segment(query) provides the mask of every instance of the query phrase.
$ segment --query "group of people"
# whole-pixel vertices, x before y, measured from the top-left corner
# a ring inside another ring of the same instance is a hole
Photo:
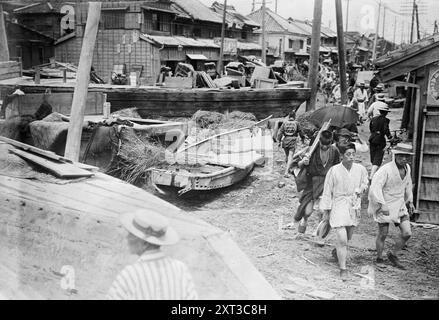
[[[339,263],[341,277],[345,279],[347,275],[346,262],[348,243],[352,238],[354,228],[360,223],[361,200],[363,195],[368,191],[369,206],[368,211],[374,218],[378,225],[378,231],[376,241],[377,254],[376,263],[383,263],[383,249],[390,222],[401,228],[400,237],[393,249],[388,252],[387,257],[392,264],[399,268],[404,268],[397,256],[411,235],[409,216],[414,212],[411,175],[409,163],[413,154],[409,146],[401,144],[392,149],[393,155],[392,161],[381,167],[386,141],[385,137],[390,138],[389,121],[386,116],[389,111],[387,105],[379,105],[376,109],[380,115],[373,117],[375,107],[371,109],[370,114],[372,118],[370,125],[371,135],[369,141],[369,147],[354,134],[345,128],[335,131],[325,130],[320,133],[317,147],[311,155],[305,152],[296,152],[296,159],[290,155],[296,151],[288,148],[300,135],[296,132],[298,124],[294,119],[294,113],[290,113],[289,119],[284,123],[279,131],[278,138],[285,150],[288,158],[286,172],[294,162],[300,169],[306,168],[306,183],[300,196],[298,209],[294,216],[294,222],[298,224],[298,233],[305,233],[309,218],[313,212],[319,212],[320,220],[327,223],[335,231],[337,238],[336,247],[331,254]],[[370,176],[363,165],[353,162],[357,152],[367,152],[369,148],[373,166]]]

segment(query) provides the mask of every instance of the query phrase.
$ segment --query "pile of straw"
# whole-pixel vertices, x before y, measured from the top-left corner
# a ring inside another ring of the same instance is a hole
[[[165,148],[158,143],[147,138],[149,137],[141,137],[131,128],[124,127],[117,133],[115,128],[115,133],[112,137],[112,142],[116,152],[117,152],[113,158],[111,166],[107,172],[129,183],[136,185],[141,185],[145,183],[149,175],[149,169],[155,167],[160,167],[166,164],[165,153]]]
[[[217,112],[209,111],[198,110],[192,117],[192,119],[196,124],[199,127],[204,129],[205,128],[213,129],[217,128],[220,124],[220,123],[224,121],[225,117],[222,113]]]

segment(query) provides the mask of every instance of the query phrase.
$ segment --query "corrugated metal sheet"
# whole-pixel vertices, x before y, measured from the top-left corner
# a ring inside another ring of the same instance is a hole
[[[218,14],[213,11],[207,6],[197,0],[172,0],[177,5],[187,14],[192,18],[196,20],[207,21],[209,22],[220,23],[222,24],[222,17]]]

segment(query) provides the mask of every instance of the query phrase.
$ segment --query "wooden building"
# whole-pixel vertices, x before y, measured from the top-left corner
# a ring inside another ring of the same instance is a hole
[[[207,62],[212,61],[217,62],[219,58],[222,15],[216,12],[223,7],[217,3],[211,8],[196,0],[171,0],[117,1],[103,0],[99,27],[92,65],[98,74],[108,82],[115,67],[122,65],[125,73],[141,70],[141,84],[154,84],[157,78],[162,64],[174,68],[178,62],[189,62],[199,69]],[[26,27],[30,27],[42,34],[49,35],[54,41],[54,56],[57,61],[78,64],[87,16],[88,2],[83,0],[73,1],[53,0],[30,4],[12,10],[12,15]],[[236,59],[238,41],[250,41],[252,32],[258,24],[236,12],[232,6],[227,19],[225,61]],[[9,38],[14,38],[13,33]]]
[[[376,61],[376,65],[380,70],[379,74],[382,80],[394,86],[407,88],[407,98],[402,121],[402,127],[408,129],[411,137],[415,154],[413,162],[413,180],[415,184],[414,192],[415,198],[415,205],[419,212],[417,221],[439,224],[439,34],[426,38],[405,48],[387,54]]]

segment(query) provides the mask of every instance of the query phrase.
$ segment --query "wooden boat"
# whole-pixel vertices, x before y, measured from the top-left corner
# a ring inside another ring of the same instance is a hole
[[[171,166],[166,169],[161,169],[155,168],[151,169],[151,181],[156,185],[162,185],[180,188],[178,192],[181,195],[192,190],[209,190],[222,188],[230,186],[244,179],[252,170],[255,164],[261,162],[263,156],[255,151],[246,149],[245,143],[239,143],[241,141],[248,142],[249,132],[252,128],[262,127],[268,123],[271,116],[251,126],[237,129],[218,134],[195,143],[188,146],[184,146],[177,151],[174,158],[177,164]],[[244,148],[233,150],[233,145],[229,144],[238,140],[238,145],[242,145]],[[250,142],[250,146],[257,148],[256,144]],[[271,135],[266,136],[272,141],[271,140]]]
[[[111,112],[130,107],[136,107],[142,118],[149,118],[158,116],[179,117],[190,117],[198,110],[222,112],[233,111],[252,112],[259,120],[271,115],[275,117],[284,117],[293,109],[297,108],[310,97],[310,88],[285,87],[270,89],[254,89],[250,88],[232,89],[205,88],[189,89],[177,89],[152,86],[128,86],[104,84],[89,84],[89,93],[100,92],[107,94],[107,102],[111,103]],[[0,80],[0,91],[11,90],[16,86],[26,93],[44,93],[47,88],[51,89],[52,93],[73,93],[75,82],[69,79],[64,83],[58,79],[41,79],[40,84],[35,84],[31,78],[27,77]]]
[[[93,177],[71,180],[60,179],[33,169],[14,154],[9,154],[7,149],[13,147],[7,144],[0,144],[0,299],[103,299],[117,275],[125,266],[134,262],[137,257],[130,254],[126,242],[126,232],[120,225],[119,214],[141,210],[154,210],[169,218],[171,226],[179,233],[181,240],[176,245],[163,249],[168,255],[184,262],[192,274],[200,299],[220,300],[225,299],[280,299],[277,293],[227,233],[201,220],[184,213],[178,208],[139,188],[99,172],[93,172]],[[46,152],[45,162],[53,159],[54,155]]]

